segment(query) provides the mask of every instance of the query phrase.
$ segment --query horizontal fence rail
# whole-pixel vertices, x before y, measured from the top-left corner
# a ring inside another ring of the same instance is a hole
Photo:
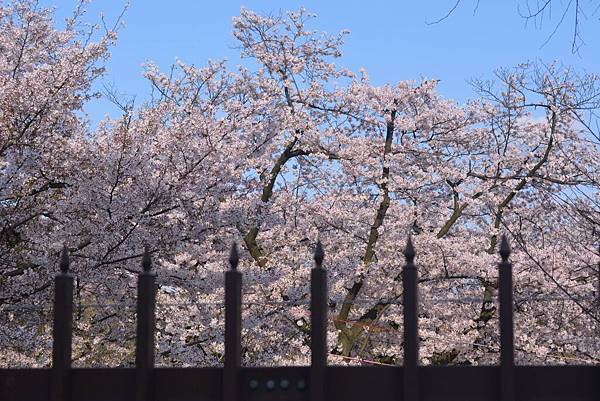
[[[409,401],[596,401],[600,400],[600,366],[515,366],[514,349],[512,265],[509,260],[510,250],[507,239],[503,237],[500,245],[499,282],[500,340],[500,366],[419,366],[418,304],[418,269],[414,262],[416,253],[410,238],[404,251],[406,262],[402,270],[404,322],[403,342],[404,366],[327,366],[327,314],[328,306],[327,273],[323,265],[325,254],[319,240],[314,255],[315,265],[311,272],[310,327],[311,366],[289,367],[242,367],[241,329],[242,325],[242,273],[237,269],[239,261],[237,246],[233,245],[229,259],[230,269],[225,272],[225,355],[223,368],[158,368],[154,367],[156,290],[156,279],[148,249],[144,250],[141,272],[138,277],[136,355],[134,368],[72,368],[73,277],[69,272],[69,257],[66,247],[61,251],[60,271],[55,278],[52,367],[47,369],[0,369],[0,401],[205,401],[326,401],[404,400]]]

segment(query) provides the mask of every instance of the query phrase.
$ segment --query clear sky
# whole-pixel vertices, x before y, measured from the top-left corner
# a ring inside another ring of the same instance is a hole
[[[301,6],[318,15],[313,24],[314,29],[334,33],[346,28],[350,30],[340,63],[354,71],[361,67],[366,68],[374,84],[394,83],[400,80],[425,78],[440,79],[439,90],[443,96],[463,101],[475,95],[467,82],[472,78],[492,78],[495,68],[512,66],[530,60],[552,61],[557,60],[582,72],[600,72],[600,11],[592,4],[580,18],[582,35],[585,42],[577,55],[571,52],[574,13],[569,12],[552,38],[548,40],[562,16],[562,9],[555,8],[541,21],[527,21],[519,16],[519,7],[523,11],[527,0],[463,0],[452,14],[442,22],[431,25],[426,24],[444,16],[455,4],[457,0],[401,1],[355,0],[333,1],[247,0],[242,2],[229,0],[132,0],[124,17],[125,27],[120,30],[118,44],[113,49],[105,77],[96,86],[97,90],[106,84],[116,87],[120,93],[135,95],[139,105],[149,95],[150,87],[141,74],[143,62],[152,60],[166,71],[177,58],[189,64],[204,65],[208,59],[227,59],[233,66],[245,62],[239,59],[235,40],[231,33],[231,19],[238,14],[241,6],[266,13],[297,9]],[[123,8],[124,0],[95,0],[88,7],[87,19],[96,22],[101,11],[108,21],[113,21]],[[106,100],[96,100],[87,105],[86,110],[93,125],[106,114],[117,117],[119,111]],[[74,8],[75,0],[42,0],[40,4],[56,6],[57,21],[61,21]],[[554,0],[557,6],[569,2]],[[537,0],[529,0],[533,6]]]

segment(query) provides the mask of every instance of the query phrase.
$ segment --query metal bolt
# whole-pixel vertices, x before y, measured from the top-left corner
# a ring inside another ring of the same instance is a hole
[[[275,388],[275,381],[273,380],[268,380],[265,385],[267,390],[269,391],[273,391]]]
[[[285,390],[287,390],[289,386],[289,381],[286,379],[282,379],[280,382],[280,387]]]
[[[252,390],[256,390],[258,388],[258,384],[259,385],[257,380],[250,380],[249,384],[249,388]]]
[[[298,390],[302,391],[306,389],[306,384],[305,380],[299,380],[296,386]]]

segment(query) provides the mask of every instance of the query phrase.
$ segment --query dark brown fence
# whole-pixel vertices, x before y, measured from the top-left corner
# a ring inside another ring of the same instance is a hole
[[[324,253],[319,242],[314,255],[315,265],[311,274],[311,365],[303,367],[242,367],[241,359],[242,274],[237,270],[238,260],[237,248],[233,247],[229,258],[230,268],[225,274],[225,356],[223,368],[154,368],[154,346],[156,275],[152,272],[149,252],[145,250],[138,282],[137,315],[136,368],[71,369],[72,320],[73,312],[73,277],[69,272],[69,262],[66,249],[61,253],[60,272],[55,279],[53,350],[52,369],[0,369],[0,401],[202,401],[206,400],[243,401],[298,401],[303,400],[326,401],[418,401],[531,401],[535,400],[600,401],[600,366],[514,366],[512,266],[509,260],[510,252],[507,240],[503,236],[500,248],[499,281],[500,323],[500,366],[418,366],[418,314],[417,268],[414,263],[415,251],[410,239],[404,253],[407,260],[402,272],[403,288],[404,330],[403,336],[404,365],[395,367],[365,366],[327,366],[327,287],[326,272],[323,267]]]

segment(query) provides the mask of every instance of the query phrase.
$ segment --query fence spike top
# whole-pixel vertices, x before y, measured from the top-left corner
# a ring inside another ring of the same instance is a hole
[[[237,243],[233,241],[231,248],[229,258],[229,262],[231,270],[236,270],[239,263],[239,256],[237,248]]]
[[[407,242],[407,244],[404,251],[403,250],[404,255],[408,262],[413,262],[416,254],[412,241],[411,236],[409,236]]]
[[[320,240],[318,240],[316,246],[314,253],[314,259],[317,266],[318,267],[322,267],[323,260],[325,255],[324,250],[322,244]]]
[[[61,251],[59,264],[60,270],[63,273],[68,273],[69,269],[70,262],[69,258],[68,249],[66,245],[63,245],[63,247]]]
[[[150,271],[152,266],[150,253],[147,244],[144,248],[144,252],[142,258],[142,266],[144,271],[146,272]]]
[[[509,257],[511,252],[509,244],[506,235],[502,235],[501,240],[499,252],[501,257],[503,261],[507,261]]]

